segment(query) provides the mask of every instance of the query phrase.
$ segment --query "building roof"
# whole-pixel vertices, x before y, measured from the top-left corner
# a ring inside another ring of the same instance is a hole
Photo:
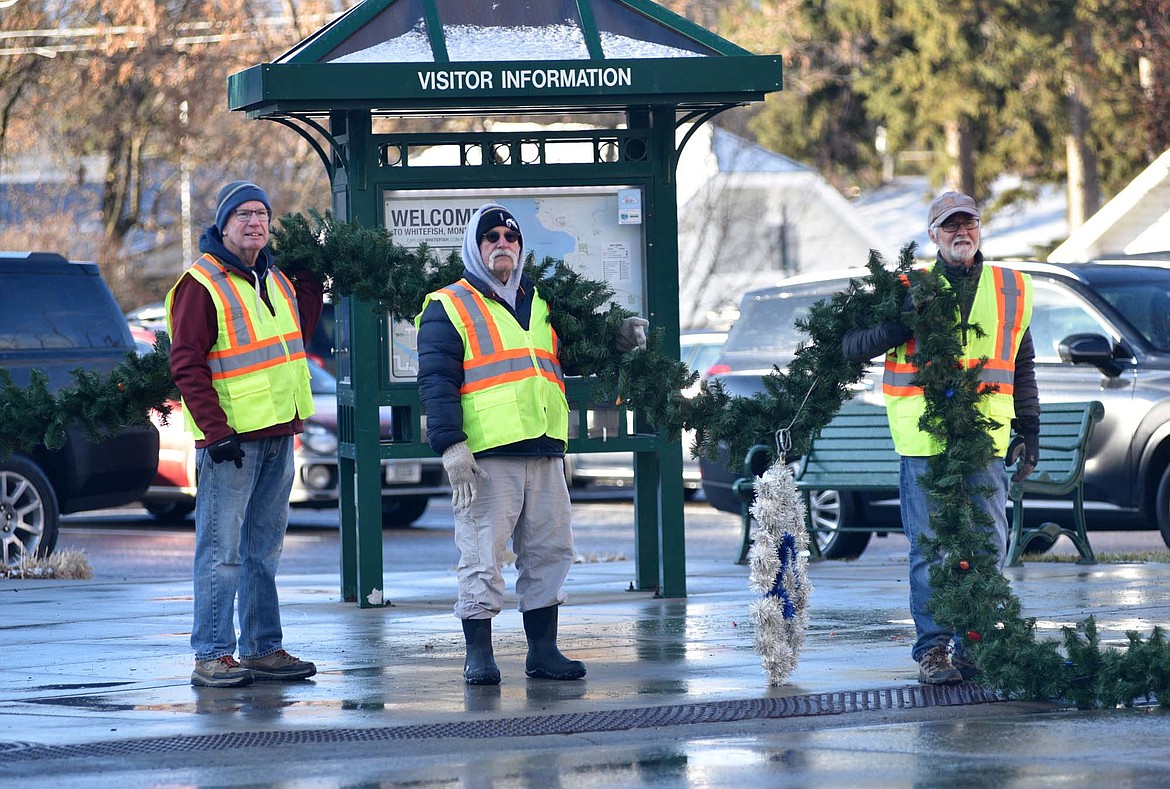
[[[1170,151],[1166,151],[1073,233],[1048,256],[1049,261],[1062,263],[1088,261],[1103,258],[1169,252],[1170,248]]]
[[[633,106],[672,104],[682,109],[703,111],[761,100],[766,93],[781,89],[781,57],[755,55],[648,0],[493,0],[489,3],[460,0],[365,0],[273,61],[228,77],[229,109],[247,111],[252,117],[319,116],[341,108],[393,115],[434,112],[474,112],[503,106],[513,112],[621,110]]]

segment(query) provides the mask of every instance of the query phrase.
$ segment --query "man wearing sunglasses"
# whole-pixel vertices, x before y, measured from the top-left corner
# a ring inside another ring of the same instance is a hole
[[[528,645],[525,670],[528,677],[576,681],[587,673],[584,663],[566,657],[557,649],[558,607],[566,600],[562,587],[574,558],[569,495],[564,472],[569,413],[557,337],[550,322],[549,307],[522,269],[524,246],[522,230],[510,210],[498,204],[485,204],[472,215],[461,248],[465,269],[460,281],[428,295],[418,318],[419,392],[426,411],[428,444],[441,456],[452,486],[456,541],[460,554],[455,615],[461,620],[466,643],[465,682],[471,685],[497,685],[501,678],[492,648],[492,620],[502,609],[505,583],[501,571],[510,538],[518,574],[515,588]],[[647,320],[627,318],[617,342],[621,350],[644,348]]]
[[[981,251],[981,214],[973,197],[956,192],[946,192],[932,202],[928,211],[928,235],[938,248],[936,263],[946,286],[957,290],[961,322],[980,326],[982,332],[962,330],[963,360],[970,365],[986,358],[980,379],[995,388],[980,398],[978,407],[993,425],[990,436],[1000,457],[966,481],[973,489],[991,492],[972,498],[993,522],[989,539],[1001,567],[1006,556],[1008,529],[1006,511],[1008,482],[1003,465],[1018,465],[1012,480],[1021,481],[1033,472],[1038,460],[1039,403],[1034,364],[1034,351],[1029,326],[1032,310],[1032,285],[1030,275],[985,263]],[[921,684],[951,684],[972,678],[977,672],[958,635],[935,622],[927,607],[931,594],[930,567],[945,561],[947,557],[925,558],[921,538],[933,536],[929,514],[936,509],[921,482],[931,458],[947,449],[918,426],[926,405],[922,388],[914,386],[916,337],[901,321],[893,320],[872,328],[847,331],[841,345],[846,358],[863,362],[885,353],[883,388],[892,437],[900,459],[900,498],[903,527],[909,542],[910,607],[917,635],[911,654],[918,665]],[[907,292],[903,311],[916,309]]]

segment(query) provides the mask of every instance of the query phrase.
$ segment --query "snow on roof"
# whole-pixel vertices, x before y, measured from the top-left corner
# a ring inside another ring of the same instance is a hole
[[[755,144],[719,127],[713,127],[711,146],[720,172],[812,172],[813,169],[788,157]]]
[[[480,61],[485,62],[554,60],[588,60],[590,56],[581,30],[573,25],[490,27],[454,25],[443,28],[448,55],[452,62]],[[337,58],[330,62],[349,63],[434,62],[428,35],[421,30],[415,29],[395,38]],[[699,53],[603,31],[600,36],[604,56],[608,59],[633,59],[687,57],[703,57]]]
[[[1160,252],[1170,248],[1170,243],[1167,239],[1170,224],[1170,151],[1166,151],[1056,248],[1048,258],[1051,262],[1070,262],[1085,261],[1108,255]]]

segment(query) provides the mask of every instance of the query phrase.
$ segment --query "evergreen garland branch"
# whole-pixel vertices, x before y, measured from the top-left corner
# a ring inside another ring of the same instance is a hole
[[[164,333],[157,333],[155,349],[142,356],[131,352],[107,374],[77,369],[71,372],[72,384],[52,393],[47,376],[42,370],[31,370],[28,386],[17,386],[8,371],[0,369],[0,459],[14,452],[27,453],[42,445],[53,451],[64,445],[70,425],[78,425],[95,443],[129,426],[149,424],[148,412],[153,409],[161,413],[165,419],[171,410],[167,402],[178,397],[169,369],[169,341]]]
[[[870,254],[867,277],[814,307],[801,327],[810,337],[785,371],[775,370],[764,379],[764,391],[750,398],[730,396],[718,382],[710,382],[690,401],[680,394],[697,376],[682,363],[661,355],[661,328],[652,330],[647,351],[619,353],[614,343],[622,321],[633,314],[610,303],[612,290],[551,259],[525,262],[543,297],[549,301],[566,371],[593,377],[600,399],[641,407],[655,427],[674,437],[684,427],[697,432],[695,453],[713,457],[720,446],[727,446],[733,466],[755,442],[769,444],[777,428],[791,428],[792,454],[800,455],[848,399],[867,366],[843,359],[840,342],[846,331],[901,317],[916,333],[919,380],[928,401],[922,425],[948,448],[933,459],[924,481],[939,510],[931,519],[936,538],[925,546],[930,555],[944,557],[941,565],[932,569],[931,611],[937,620],[961,634],[984,684],[1013,697],[1069,699],[1079,707],[1107,706],[1156,697],[1161,705],[1170,707],[1170,645],[1159,627],[1147,639],[1130,632],[1127,650],[1102,649],[1093,617],[1064,632],[1064,655],[1055,641],[1037,641],[1034,620],[1021,617],[1021,606],[990,554],[986,517],[970,500],[983,492],[966,486],[965,477],[996,459],[986,420],[975,409],[981,395],[977,368],[960,365],[959,332],[980,332],[978,326],[955,324],[960,295],[944,285],[938,272],[913,272],[913,244],[903,247],[896,268],[889,271],[876,251]],[[309,216],[285,215],[273,232],[273,245],[285,272],[312,271],[337,293],[354,297],[403,320],[414,320],[426,294],[460,279],[464,266],[455,252],[440,262],[424,245],[412,250],[394,243],[384,228],[367,228],[310,211]],[[69,424],[80,424],[93,439],[102,438],[128,425],[146,423],[150,408],[168,414],[167,400],[178,398],[169,370],[169,344],[162,334],[153,352],[140,357],[132,353],[108,375],[73,371],[74,385],[53,393],[43,372],[33,370],[27,387],[16,386],[8,372],[0,369],[0,457],[39,446],[62,446]],[[907,288],[898,276],[906,277],[915,311],[907,316],[900,311]]]

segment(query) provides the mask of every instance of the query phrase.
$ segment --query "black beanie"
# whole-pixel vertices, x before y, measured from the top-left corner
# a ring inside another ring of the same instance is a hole
[[[483,213],[480,218],[476,232],[476,243],[480,242],[485,234],[496,227],[504,226],[522,235],[518,223],[510,212],[500,207],[493,207]]]

